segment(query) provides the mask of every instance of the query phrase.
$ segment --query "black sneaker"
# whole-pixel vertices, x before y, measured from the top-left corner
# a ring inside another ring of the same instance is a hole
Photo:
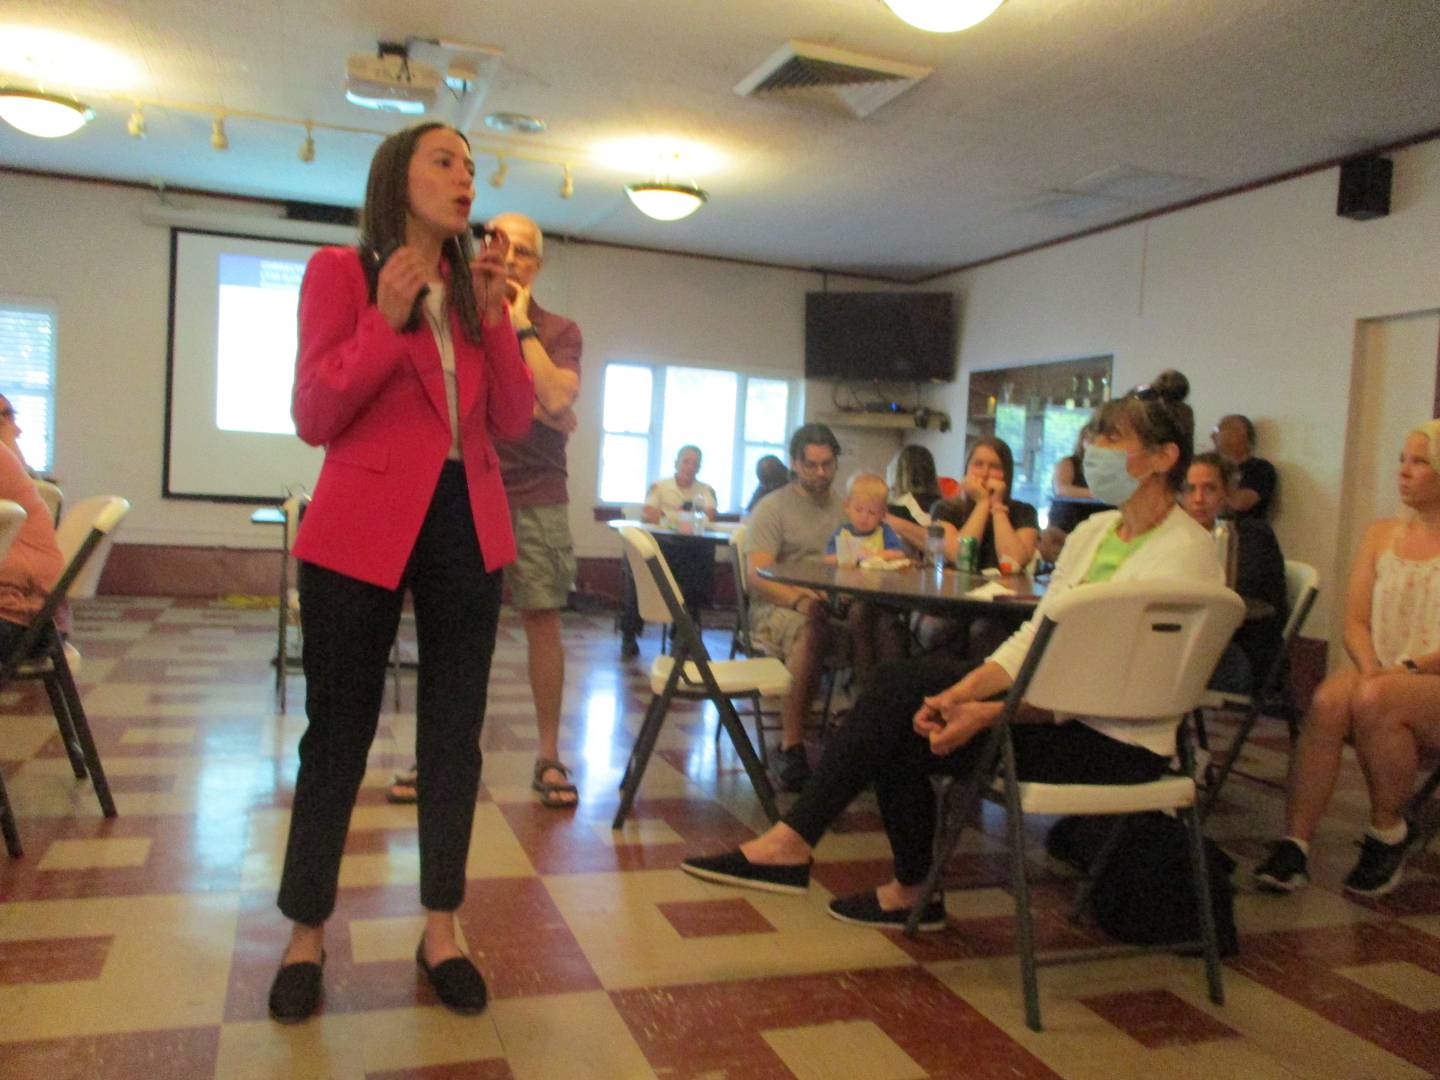
[[[1410,847],[1410,836],[1396,844],[1387,844],[1367,834],[1360,843],[1361,853],[1356,865],[1343,881],[1343,888],[1349,892],[1365,896],[1381,896],[1393,890],[1401,883],[1403,863]]]
[[[810,770],[803,743],[798,743],[793,746],[779,750],[777,773],[782,789],[790,793],[801,792],[810,778]]]
[[[632,659],[639,655],[639,650],[638,641],[634,633],[626,633],[622,635],[622,640],[620,650],[620,659],[625,660]]]
[[[1272,845],[1269,855],[1254,869],[1253,874],[1256,885],[1263,891],[1290,893],[1309,884],[1306,854],[1292,840],[1281,840]]]
[[[882,910],[874,890],[832,900],[828,906],[829,914],[837,920],[848,924],[888,930],[903,930],[910,914],[909,908],[892,911]],[[927,902],[922,913],[917,929],[921,931],[932,932],[943,930],[946,926],[946,913],[942,898],[936,897]]]
[[[764,865],[751,863],[739,849],[719,855],[686,859],[679,865],[684,872],[702,880],[774,893],[794,895],[803,894],[809,886],[810,863],[795,865]]]

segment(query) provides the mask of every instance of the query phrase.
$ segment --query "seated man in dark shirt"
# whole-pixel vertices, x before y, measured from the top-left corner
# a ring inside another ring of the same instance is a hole
[[[1274,607],[1274,614],[1262,619],[1247,620],[1235,634],[1211,684],[1212,688],[1250,694],[1256,693],[1279,652],[1283,628],[1288,614],[1283,556],[1270,525],[1256,518],[1241,518],[1232,522],[1238,541],[1236,591],[1243,597],[1262,601]],[[1182,499],[1184,508],[1200,525],[1212,530],[1235,485],[1235,465],[1217,453],[1197,454],[1191,462]]]
[[[1252,519],[1267,520],[1278,483],[1278,473],[1271,462],[1253,455],[1256,441],[1255,426],[1247,416],[1232,414],[1222,418],[1212,432],[1212,440],[1218,453],[1232,463],[1236,470],[1236,479],[1228,501],[1230,512],[1238,519]]]

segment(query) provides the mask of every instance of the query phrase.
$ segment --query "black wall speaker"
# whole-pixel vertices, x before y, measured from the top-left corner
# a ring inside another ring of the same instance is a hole
[[[1390,160],[1376,155],[1344,161],[1341,166],[1337,207],[1337,215],[1357,220],[1367,220],[1388,215],[1390,208],[1390,197],[1393,166]]]

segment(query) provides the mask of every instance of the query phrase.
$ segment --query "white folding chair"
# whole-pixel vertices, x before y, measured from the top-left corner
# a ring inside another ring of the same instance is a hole
[[[1040,1031],[1037,966],[1100,958],[1127,952],[1185,949],[1186,943],[1152,947],[1107,947],[1036,955],[1026,872],[1023,813],[1098,815],[1126,815],[1157,810],[1177,812],[1186,825],[1201,926],[1203,948],[1211,1000],[1223,1004],[1218,951],[1200,821],[1195,809],[1197,789],[1187,760],[1182,775],[1168,775],[1148,783],[1113,785],[1035,783],[1018,781],[1010,726],[1022,702],[1040,709],[1072,715],[1135,721],[1185,717],[1199,702],[1220,655],[1244,614],[1243,600],[1227,588],[1176,581],[1099,583],[1067,591],[1050,605],[985,746],[975,775],[962,782],[941,782],[934,860],[921,897],[911,914],[906,933],[914,933],[926,903],[936,890],[945,864],[974,813],[997,765],[1007,812],[1008,837],[1027,1025]],[[1182,740],[1182,760],[1191,757],[1187,740]]]
[[[728,734],[768,818],[773,822],[779,817],[768,775],[749,739],[731,699],[746,696],[754,704],[758,737],[761,698],[783,696],[790,689],[791,677],[783,663],[771,658],[713,661],[682,602],[680,590],[654,538],[638,526],[619,528],[627,561],[634,578],[642,619],[671,626],[674,644],[672,653],[655,658],[650,673],[652,696],[621,782],[621,800],[611,827],[619,830],[630,810],[672,700],[710,700],[715,706],[720,724]]]
[[[99,496],[82,500],[69,510],[56,534],[57,544],[67,563],[63,573],[42,608],[0,666],[0,688],[17,679],[42,679],[76,779],[90,778],[105,818],[115,817],[117,813],[74,678],[81,656],[72,644],[63,641],[55,626],[55,616],[63,603],[93,597],[113,543],[114,532],[131,507],[129,501],[119,496]],[[22,853],[13,820],[8,815],[3,825],[8,851],[16,857]]]
[[[1286,594],[1289,611],[1275,659],[1264,676],[1255,695],[1216,691],[1207,691],[1201,708],[1222,709],[1244,709],[1244,717],[1224,761],[1209,784],[1200,807],[1201,818],[1208,815],[1235,766],[1256,722],[1279,692],[1291,644],[1300,632],[1318,596],[1319,576],[1315,568],[1307,563],[1286,559],[1285,564]],[[1290,725],[1292,744],[1297,731],[1292,719]]]
[[[38,494],[50,513],[52,523],[58,525],[60,518],[64,499],[62,490],[53,482],[37,478],[33,482]]]

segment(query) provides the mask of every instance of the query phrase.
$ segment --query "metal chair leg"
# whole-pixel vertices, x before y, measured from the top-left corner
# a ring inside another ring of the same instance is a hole
[[[1100,877],[1119,845],[1130,819],[1128,815],[1116,818],[1109,829],[1098,853],[1079,889],[1071,910],[1071,920],[1077,922],[1081,921],[1089,909],[1095,888]]]
[[[1017,924],[1017,948],[1019,955],[1027,1027],[1036,1032],[1042,1031],[1038,993],[1038,975],[1034,944],[1034,933],[1025,863],[1025,846],[1023,818],[1015,775],[1014,750],[1007,737],[1002,750],[1005,762],[1007,823]]]
[[[612,829],[619,830],[632,807],[650,757],[654,748],[668,708],[671,692],[668,686],[665,692],[655,698],[640,731],[622,782],[620,803],[612,823]]]
[[[23,851],[13,810],[8,798],[8,793],[4,784],[3,777],[0,777],[0,831],[3,835],[8,854],[12,857],[23,857]]]
[[[1195,806],[1179,810],[1179,815],[1186,825],[1190,850],[1210,1000],[1218,1005],[1225,1003],[1219,959],[1218,944],[1210,886],[1210,876],[1204,849],[1202,821]]]
[[[105,817],[112,818],[118,814],[71,671],[58,638],[51,650],[52,663],[69,711],[95,793]]]
[[[85,779],[88,774],[71,715],[64,696],[53,674],[47,673],[41,678],[60,732],[62,741],[76,779]]]

